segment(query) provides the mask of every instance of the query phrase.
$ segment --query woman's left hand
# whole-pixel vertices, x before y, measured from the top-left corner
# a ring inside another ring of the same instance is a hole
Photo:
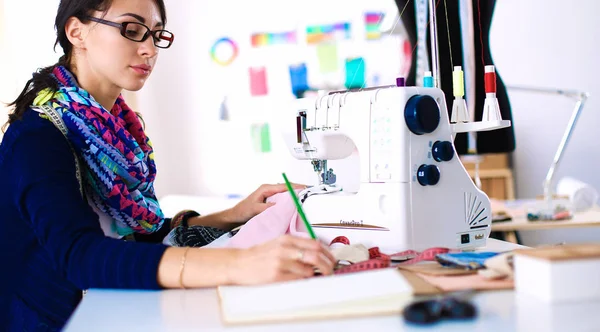
[[[266,202],[267,198],[278,193],[287,191],[287,188],[285,184],[263,184],[246,198],[240,202],[228,211],[229,216],[227,218],[230,223],[239,224],[245,223],[250,219],[264,211],[276,203]],[[292,189],[303,189],[307,186],[298,184],[292,184]]]

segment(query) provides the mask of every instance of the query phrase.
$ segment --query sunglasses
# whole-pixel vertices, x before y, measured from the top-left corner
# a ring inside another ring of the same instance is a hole
[[[405,321],[415,324],[424,325],[435,323],[445,319],[454,320],[467,320],[475,318],[477,315],[477,309],[473,304],[467,301],[451,297],[435,300],[428,300],[416,302],[409,305],[403,310],[403,314]]]
[[[166,30],[160,29],[156,30],[152,30],[144,24],[137,22],[128,22],[118,23],[90,16],[86,18],[94,22],[114,27],[119,28],[122,36],[129,40],[136,42],[143,42],[151,36],[153,37],[155,47],[166,49],[172,45],[174,38],[174,34]]]

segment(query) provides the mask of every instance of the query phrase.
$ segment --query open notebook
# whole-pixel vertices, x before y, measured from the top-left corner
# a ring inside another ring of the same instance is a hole
[[[225,324],[241,324],[279,322],[284,321],[322,319],[390,314],[400,314],[404,306],[412,300],[413,289],[409,283],[397,269],[393,268],[382,269],[330,276],[324,276],[287,282],[256,286],[222,286],[217,289],[220,302],[222,319]]]

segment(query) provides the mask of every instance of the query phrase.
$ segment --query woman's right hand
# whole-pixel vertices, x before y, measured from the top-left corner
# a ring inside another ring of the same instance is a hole
[[[297,279],[310,277],[315,274],[315,267],[323,275],[332,275],[335,262],[335,258],[323,244],[316,240],[288,235],[284,235],[274,240],[244,250],[240,250],[229,267],[229,280],[234,284],[260,284]]]

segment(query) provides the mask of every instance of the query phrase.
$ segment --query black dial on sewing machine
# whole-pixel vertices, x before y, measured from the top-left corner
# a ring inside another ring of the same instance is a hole
[[[417,135],[421,135],[431,133],[438,127],[440,120],[440,111],[439,106],[433,97],[426,95],[415,95],[408,100],[405,106],[405,121],[410,131]]]
[[[438,167],[434,165],[421,165],[417,172],[417,180],[422,186],[435,185],[439,182],[440,178],[440,171]]]
[[[454,147],[450,141],[436,141],[432,147],[432,155],[435,160],[439,162],[452,160],[454,153]]]

